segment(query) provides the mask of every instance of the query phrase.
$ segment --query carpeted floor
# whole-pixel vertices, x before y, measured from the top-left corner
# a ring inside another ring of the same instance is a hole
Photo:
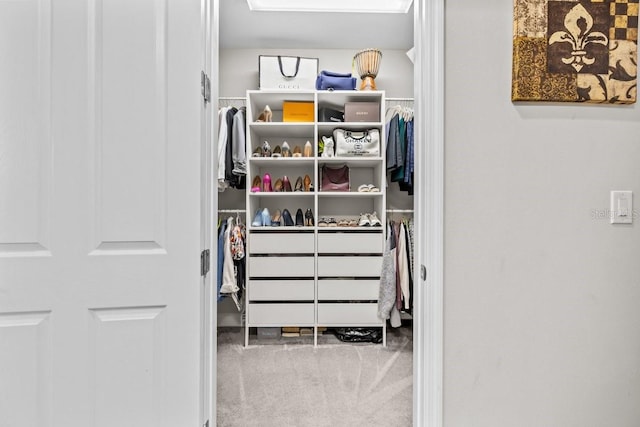
[[[243,348],[243,331],[239,328],[218,330],[217,376],[217,425],[221,427],[240,427],[261,426],[296,427],[412,426],[412,331],[410,325],[396,329],[388,328],[386,349],[380,344],[359,343],[355,344],[341,342],[331,335],[319,336],[318,347],[314,349],[312,337],[268,339],[251,336],[249,348]]]

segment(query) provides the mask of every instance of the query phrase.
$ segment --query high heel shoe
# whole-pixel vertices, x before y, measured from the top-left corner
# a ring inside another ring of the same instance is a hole
[[[283,181],[279,178],[278,178],[273,186],[273,191],[276,192],[280,192],[284,191],[283,188]]]
[[[292,189],[291,184],[287,176],[284,176],[283,179],[283,191],[288,192],[292,192]]]
[[[302,151],[300,147],[301,146],[295,146],[293,150],[293,156],[291,157],[302,157]]]
[[[282,152],[282,157],[288,158],[286,157],[291,157],[291,152],[290,147],[286,141],[284,141],[281,148]]]
[[[271,192],[273,191],[271,183],[271,178],[269,174],[267,173],[265,173],[263,179],[263,191],[266,192]]]
[[[294,222],[288,209],[284,209],[282,212],[282,219],[284,226],[294,226]]]
[[[314,226],[314,219],[313,214],[311,209],[307,209],[305,213],[305,226]]]
[[[256,175],[252,182],[251,192],[260,192],[262,189],[262,184],[261,179],[259,175]]]
[[[295,225],[298,226],[304,226],[304,222],[303,213],[301,209],[299,208],[296,213],[296,218]]]
[[[295,183],[294,190],[296,192],[302,192],[303,190],[303,182],[302,177],[299,176],[296,181]]]
[[[269,142],[265,140],[263,143],[262,148],[262,156],[265,157],[271,157],[271,148]]]
[[[252,227],[258,227],[263,226],[262,215],[262,211],[261,209],[257,209],[255,216],[251,224]]]
[[[274,226],[280,226],[281,224],[281,214],[280,210],[276,210],[274,214],[271,219],[271,225]]]
[[[271,217],[268,209],[266,208],[264,208],[261,214],[263,226],[270,226],[272,225],[271,221]]]
[[[310,176],[309,175],[305,175],[304,180],[304,188],[306,192],[313,191],[313,187]]]
[[[272,112],[269,106],[267,104],[264,109],[260,114],[256,121],[257,122],[271,122],[272,120]]]
[[[303,153],[303,157],[312,157],[312,152],[313,150],[310,141],[307,141],[305,144]]]
[[[256,147],[252,154],[252,157],[262,157],[262,147],[260,146],[258,147]]]
[[[282,157],[281,147],[278,144],[274,149],[271,155],[271,157],[278,158],[278,157]]]

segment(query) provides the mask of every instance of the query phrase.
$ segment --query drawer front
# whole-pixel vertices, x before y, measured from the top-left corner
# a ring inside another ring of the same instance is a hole
[[[249,256],[249,277],[313,277],[315,273],[315,259],[313,256],[301,257],[259,257]]]
[[[249,252],[253,254],[313,254],[315,249],[314,233],[252,233],[249,237]]]
[[[318,233],[318,253],[322,254],[325,253],[383,253],[383,233]]]
[[[249,280],[248,293],[250,301],[314,301],[314,280],[287,280],[277,279],[275,280]]]
[[[377,300],[379,295],[380,280],[318,280],[318,300]]]
[[[382,263],[382,256],[318,256],[318,276],[323,277],[379,277],[381,273]]]
[[[377,317],[377,303],[356,304],[344,303],[327,303],[318,305],[318,325],[323,326],[362,326],[373,325],[382,326],[384,322]]]
[[[255,304],[249,303],[247,313],[247,322],[249,326],[305,326],[314,324],[314,307],[313,303]]]

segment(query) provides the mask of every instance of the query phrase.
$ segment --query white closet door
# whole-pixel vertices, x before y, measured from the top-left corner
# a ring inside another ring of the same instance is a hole
[[[175,0],[0,0],[0,201],[0,425],[29,427],[118,426],[196,426],[199,422],[200,357],[199,201],[200,111],[199,75],[200,45],[200,1]]]

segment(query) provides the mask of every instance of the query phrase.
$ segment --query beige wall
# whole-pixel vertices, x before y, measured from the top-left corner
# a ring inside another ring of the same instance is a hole
[[[609,209],[609,190],[633,190],[636,197],[636,212],[640,212],[640,106],[524,105],[510,102],[512,27],[512,1],[447,0],[446,13],[445,341],[444,414],[446,427],[640,426],[640,218],[631,226],[613,226],[593,215]]]

